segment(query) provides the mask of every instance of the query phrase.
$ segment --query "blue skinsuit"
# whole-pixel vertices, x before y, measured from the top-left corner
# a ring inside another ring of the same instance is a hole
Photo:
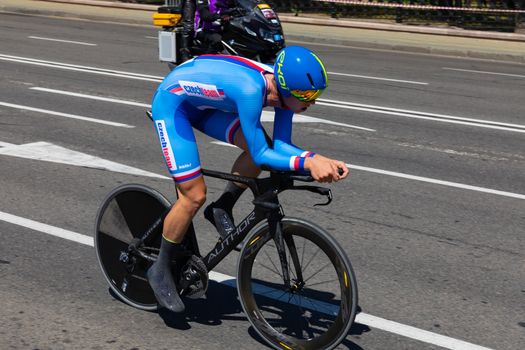
[[[313,152],[307,152],[291,144],[291,133],[293,112],[285,109],[275,108],[275,114],[272,149],[267,143],[260,119],[265,100],[267,86],[264,74],[273,72],[272,67],[242,57],[219,55],[202,55],[179,66],[170,73],[159,86],[153,100],[152,113],[164,156],[171,175],[178,182],[188,181],[201,175],[199,156],[193,127],[216,139],[233,144],[235,134],[241,127],[251,155],[257,166],[265,165],[276,170],[304,170],[305,157],[313,156]]]

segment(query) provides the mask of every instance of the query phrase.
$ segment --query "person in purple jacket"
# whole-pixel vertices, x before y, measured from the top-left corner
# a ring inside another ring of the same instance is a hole
[[[215,55],[203,55],[181,64],[166,77],[156,91],[152,105],[152,115],[167,167],[176,184],[178,199],[165,218],[161,246],[158,259],[147,271],[148,280],[160,305],[174,312],[183,312],[184,305],[178,294],[170,269],[172,257],[175,251],[181,249],[181,243],[192,219],[206,201],[206,186],[202,175],[194,128],[214,138],[237,146],[243,151],[234,163],[232,173],[256,178],[260,173],[262,166],[277,170],[307,172],[318,182],[330,182],[342,180],[348,176],[348,169],[344,162],[328,158],[292,145],[291,136],[293,115],[307,110],[327,87],[327,75],[323,62],[311,51],[301,46],[289,46],[278,52],[274,68],[239,56]],[[211,214],[213,210],[219,208],[228,214],[229,225],[233,226],[231,215],[233,206],[245,189],[242,185],[229,182],[219,199],[205,208],[205,217],[217,226]],[[263,107],[273,107],[275,112],[272,140],[266,137],[261,121]]]
[[[196,38],[200,40],[203,44],[203,48],[206,53],[221,53],[224,49],[221,41],[222,39],[222,24],[230,20],[230,13],[233,8],[234,4],[231,0],[196,0],[196,5],[197,9],[195,17],[195,22]]]

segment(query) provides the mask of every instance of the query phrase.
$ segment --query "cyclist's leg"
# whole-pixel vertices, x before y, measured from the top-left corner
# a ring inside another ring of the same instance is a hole
[[[204,133],[219,140],[235,145],[243,150],[234,163],[232,169],[233,174],[251,177],[257,177],[261,170],[256,166],[251,157],[243,134],[238,115],[234,113],[229,113],[221,111],[214,111],[208,113],[206,117],[202,118],[196,127]],[[205,217],[215,225],[215,221],[213,217],[213,208],[220,208],[225,210],[228,215],[232,225],[228,225],[233,228],[233,224],[232,209],[236,202],[245,190],[246,186],[242,184],[237,184],[232,182],[228,182],[223,193],[219,199],[208,206],[205,211]],[[224,222],[227,226],[229,222]]]
[[[232,167],[232,173],[250,177],[257,177],[261,173],[261,169],[257,166],[255,164],[249,152],[246,140],[241,128],[239,128],[238,132],[235,133],[234,138],[234,144],[243,150],[234,163]],[[246,188],[246,186],[242,184],[235,184],[240,187]]]
[[[154,292],[159,304],[174,312],[184,312],[184,305],[178,294],[171,271],[173,257],[176,251],[182,249],[181,242],[193,217],[205,200],[205,186],[200,169],[200,163],[190,118],[197,118],[201,113],[176,95],[161,91],[156,94],[153,104],[152,113],[161,146],[169,171],[176,183],[179,194],[179,198],[166,217],[164,221],[162,240],[159,254],[157,260],[147,271],[148,280]]]
[[[198,150],[192,125],[192,121],[200,118],[205,114],[174,94],[162,91],[155,96],[152,111],[153,117],[164,157],[170,173],[176,183],[179,197],[172,209],[165,219],[163,235],[168,239],[174,242],[180,243],[194,215],[205,201],[206,186],[202,177]]]
[[[199,177],[185,182],[177,183],[177,187],[178,197],[176,202],[164,220],[163,235],[172,241],[178,243],[182,242],[185,234],[193,218],[197,212],[204,203],[206,199],[206,186],[202,174]]]
[[[243,150],[235,162],[232,168],[232,172],[243,176],[254,177],[258,176],[261,170],[254,163],[248,149],[247,143],[240,124],[239,116],[234,113],[230,113],[216,110],[208,113],[205,117],[201,118],[196,128],[209,136],[222,141],[235,145]]]

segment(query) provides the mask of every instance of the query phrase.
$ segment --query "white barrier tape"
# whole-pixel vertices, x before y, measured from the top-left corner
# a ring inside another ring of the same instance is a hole
[[[342,4],[363,6],[376,7],[404,8],[409,9],[418,9],[441,10],[461,11],[472,12],[478,12],[501,13],[525,13],[525,10],[498,9],[486,8],[477,8],[455,7],[440,6],[424,5],[417,5],[394,3],[385,3],[373,2],[375,3],[361,1],[357,0],[313,0],[319,2],[326,2]]]

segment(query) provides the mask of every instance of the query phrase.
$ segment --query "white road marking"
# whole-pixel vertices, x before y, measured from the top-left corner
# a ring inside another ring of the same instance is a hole
[[[136,126],[120,123],[114,122],[98,119],[87,117],[71,114],[59,112],[43,109],[26,106],[4,102],[0,102],[0,106],[31,111],[41,113],[68,118],[81,120],[91,122],[113,126],[120,127],[129,128],[133,128]]]
[[[94,247],[93,237],[85,235],[70,231],[64,229],[39,222],[32,220],[24,218],[0,211],[0,220],[13,224],[48,234],[57,237],[90,246]]]
[[[521,194],[497,190],[475,186],[452,182],[418,176],[385,170],[366,167],[355,165],[347,164],[348,167],[352,169],[375,173],[385,175],[408,179],[423,182],[436,184],[469,190],[486,193],[502,196],[520,199],[525,199],[525,195]]]
[[[81,65],[71,64],[60,62],[43,60],[39,59],[25,57],[0,54],[0,59],[12,60],[16,60],[17,62],[24,63],[30,62],[45,63],[54,64],[52,65],[78,68],[82,68],[91,71],[97,71],[137,76],[148,78],[153,78],[161,80],[165,77],[155,76],[139,73],[124,71],[108,69],[90,66],[85,66]]]
[[[103,101],[108,102],[123,104],[142,107],[150,108],[152,106],[149,104],[141,103],[137,102],[117,99],[97,96],[78,93],[60,90],[44,88],[42,87],[32,87],[29,89],[33,90],[58,94],[71,96]]]
[[[28,38],[40,40],[51,41],[66,43],[76,44],[88,46],[97,46],[97,44],[83,42],[66,40],[59,39],[49,38],[34,36],[28,36]]]
[[[93,67],[82,66],[42,60],[20,57],[0,54],[0,60],[10,61],[41,66],[54,68],[68,70],[77,71],[108,76],[139,80],[155,82],[161,82],[164,77],[154,77],[142,74],[113,70],[104,69]]]
[[[370,76],[359,75],[353,74],[342,73],[332,72],[326,72],[330,75],[336,75],[352,77],[366,79],[378,80],[385,81],[395,82],[411,84],[424,85],[430,85],[428,84],[430,83],[405,80],[393,79],[389,78],[385,78]]]
[[[364,313],[359,313],[356,317],[356,321],[363,324],[389,332],[438,346],[449,349],[460,350],[491,350],[488,348],[471,343],[442,335],[386,319]]]
[[[293,123],[319,123],[340,126],[367,131],[374,132],[377,130],[373,129],[358,126],[342,123],[327,120],[309,116],[301,114],[295,114],[293,117]],[[275,116],[273,112],[263,111],[261,115],[261,122],[273,122]]]
[[[437,184],[445,186],[457,188],[491,194],[518,199],[525,199],[525,194],[521,194],[497,190],[464,184],[430,178],[407,174],[391,171],[355,165],[349,164],[345,164],[351,169],[379,174],[396,177],[428,183]],[[218,141],[212,141],[212,143],[223,146],[236,147],[230,144]]]
[[[211,141],[212,144],[216,144],[221,146],[225,146],[234,148],[238,148],[238,147],[232,144],[221,141]]]
[[[494,75],[507,76],[512,77],[525,78],[525,75],[514,74],[504,73],[493,72],[464,69],[452,68],[446,67],[442,67],[442,69],[447,70],[465,72],[475,73],[482,74]]]
[[[135,168],[87,154],[72,150],[46,142],[35,142],[20,145],[16,145],[4,143],[4,147],[0,148],[0,155],[4,155],[23,158],[27,159],[38,160],[56,163],[67,164],[77,166],[116,172],[120,173],[164,179],[171,179],[165,176]]]
[[[361,312],[356,317],[356,322],[378,329],[434,345],[449,349],[460,350],[490,350],[489,348],[424,330],[418,328],[393,321]],[[49,225],[0,211],[0,220],[57,237],[94,247],[94,241],[93,237]],[[210,279],[222,284],[236,288],[236,278],[219,272],[211,271],[209,274]],[[262,290],[255,285],[254,292],[260,294]],[[272,298],[271,295],[265,294],[265,296]]]
[[[318,99],[316,104],[340,108],[357,110],[375,113],[392,115],[418,119],[430,120],[447,123],[466,125],[485,128],[516,132],[521,133],[525,133],[525,125],[498,122],[487,120],[460,117],[448,115],[422,112],[418,111],[392,108],[380,106],[355,103],[328,99]]]

